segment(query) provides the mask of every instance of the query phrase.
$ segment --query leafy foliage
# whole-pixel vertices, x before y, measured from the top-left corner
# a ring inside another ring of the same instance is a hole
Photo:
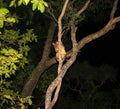
[[[15,74],[20,68],[24,68],[24,67],[28,62],[27,58],[29,50],[30,50],[29,43],[34,42],[32,41],[37,41],[37,37],[34,35],[33,30],[27,30],[27,33],[20,34],[19,31],[9,30],[7,30],[5,29],[4,33],[0,35],[0,42],[1,40],[0,47],[0,81],[0,100],[1,102],[0,107],[5,106],[16,105],[21,107],[21,109],[23,108],[25,103],[32,104],[31,98],[20,98],[20,97],[19,93],[14,91],[11,86],[12,86],[13,83],[12,78]],[[16,103],[17,101],[17,105]]]
[[[13,23],[17,22],[15,20],[15,18],[9,16],[11,15],[8,15],[9,11],[8,9],[4,8],[0,8],[0,27],[1,29],[4,25],[4,22]]]
[[[27,6],[29,2],[30,3],[32,4],[32,9],[33,11],[37,10],[41,12],[42,14],[44,12],[46,7],[48,7],[47,1],[46,3],[44,0],[17,0],[19,1],[15,0],[11,0],[9,4],[9,7],[15,7],[23,5],[22,4]],[[14,15],[13,18],[10,14],[10,12],[8,8],[8,7],[5,6],[3,2],[1,2],[1,4],[3,8],[0,8],[0,28],[3,28],[4,24],[4,22],[12,23],[16,23],[17,21],[17,20]]]
[[[19,64],[17,64],[21,62],[20,61],[23,57],[23,55],[19,53],[17,53],[19,52],[11,48],[9,49],[2,49],[0,52],[1,56],[0,54],[0,78],[1,76],[5,76],[5,78],[11,77],[10,76],[11,74],[15,74],[15,71],[19,68]]]
[[[48,7],[47,1],[46,3],[44,0],[19,0],[18,2],[15,0],[13,0],[11,1],[9,6],[12,7],[12,6],[16,7],[17,6],[21,6],[23,4],[24,5],[28,5],[28,3],[31,3],[32,5],[32,9],[33,11],[37,9],[39,11],[42,13],[45,11],[45,7]]]
[[[21,109],[24,109],[26,104],[32,105],[31,95],[25,98],[21,98],[19,93],[20,89],[16,91],[14,87],[16,83],[14,83],[13,79],[15,74],[25,67],[25,65],[30,61],[27,59],[28,53],[30,50],[30,46],[29,46],[33,41],[37,42],[37,38],[33,31],[33,29],[26,30],[26,32],[22,33],[19,32],[19,30],[15,31],[17,30],[9,29],[14,27],[11,24],[12,27],[9,25],[6,26],[7,23],[13,23],[17,22],[16,18],[15,17],[17,16],[11,17],[11,13],[8,8],[7,5],[7,3],[0,1],[0,7],[1,5],[0,12],[0,28],[3,28],[1,32],[0,30],[0,103],[0,108],[6,108],[10,107],[12,108],[21,107]],[[28,5],[29,0],[19,0],[18,2],[18,6],[22,5],[22,4],[27,5]],[[9,7],[15,6],[17,2],[15,1],[17,0],[13,0],[12,2],[11,0]],[[47,6],[47,3],[43,1],[43,3],[40,3]],[[21,5],[20,3],[21,2]]]

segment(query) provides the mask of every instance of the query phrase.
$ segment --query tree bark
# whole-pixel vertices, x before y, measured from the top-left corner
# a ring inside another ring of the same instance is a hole
[[[22,97],[24,97],[31,96],[33,91],[34,91],[34,90],[39,79],[42,73],[48,68],[55,63],[56,59],[55,61],[55,58],[51,60],[49,58],[50,48],[51,46],[49,45],[51,45],[54,34],[55,29],[56,27],[56,25],[53,21],[51,24],[50,22],[50,27],[49,27],[47,39],[45,43],[43,54],[42,58],[41,60],[33,71],[31,76],[28,78],[30,78],[24,86],[23,90],[22,91]]]

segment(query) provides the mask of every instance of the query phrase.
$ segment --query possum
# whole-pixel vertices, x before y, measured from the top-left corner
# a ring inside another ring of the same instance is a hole
[[[60,45],[58,41],[54,42],[56,43],[52,43],[52,44],[54,47],[56,54],[56,60],[59,62],[65,59],[66,55],[66,53],[64,45],[63,45],[61,41]],[[60,49],[60,50],[59,51],[59,49]]]

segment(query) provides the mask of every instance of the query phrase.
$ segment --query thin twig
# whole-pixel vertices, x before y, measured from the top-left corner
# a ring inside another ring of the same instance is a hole
[[[117,10],[117,5],[119,0],[115,0],[112,10],[110,15],[110,19],[114,18],[116,10]]]
[[[54,14],[48,9],[47,10],[47,11],[55,21],[56,23],[57,21],[57,20]]]
[[[88,6],[90,2],[90,0],[88,0],[82,8],[82,9],[79,10],[76,14],[76,16],[78,16],[84,12]]]
[[[115,15],[115,13],[117,9],[118,1],[120,0],[115,0],[113,6],[112,11],[111,9],[110,19],[113,19]],[[115,27],[115,23],[112,27],[113,30]]]
[[[58,41],[60,41],[61,43],[62,33],[62,19],[65,13],[69,0],[66,0],[63,7],[62,11],[58,19]]]

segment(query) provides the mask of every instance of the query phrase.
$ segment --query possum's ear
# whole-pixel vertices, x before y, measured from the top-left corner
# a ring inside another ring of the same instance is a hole
[[[58,40],[57,42],[53,43],[52,44],[55,50],[55,52],[58,52],[59,48],[58,44]]]
[[[55,44],[56,43],[52,43],[53,47]]]
[[[54,41],[52,44],[54,47],[59,46],[57,45],[59,44],[57,40],[54,44]]]

